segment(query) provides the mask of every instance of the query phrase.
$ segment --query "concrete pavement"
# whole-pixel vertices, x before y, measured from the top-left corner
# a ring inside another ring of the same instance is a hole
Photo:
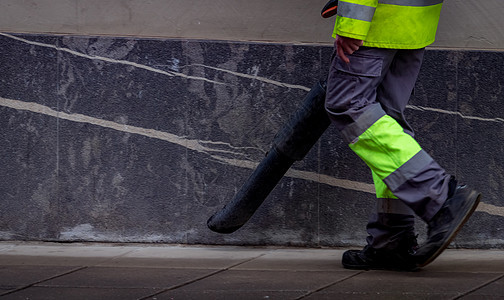
[[[345,249],[315,249],[252,247],[232,247],[126,244],[66,244],[46,243],[0,242],[0,299],[216,299],[438,299],[504,299],[504,250],[447,250],[435,262],[418,272],[357,271],[342,269],[341,256]]]

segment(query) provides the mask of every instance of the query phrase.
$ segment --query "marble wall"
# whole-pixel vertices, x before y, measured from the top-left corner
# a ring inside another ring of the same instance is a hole
[[[207,229],[205,220],[230,200],[268,150],[275,134],[301,102],[311,86],[326,75],[332,50],[329,46],[216,41],[19,34],[0,33],[0,240],[91,241],[208,244],[324,246],[360,245],[364,243],[366,218],[375,205],[370,171],[350,151],[334,128],[329,128],[303,161],[296,162],[248,224],[232,235],[219,235]],[[504,140],[503,70],[504,52],[429,50],[413,97],[407,112],[421,145],[450,172],[483,192],[483,203],[455,241],[456,246],[484,248],[504,246],[503,156]],[[419,221],[420,233],[425,226]]]

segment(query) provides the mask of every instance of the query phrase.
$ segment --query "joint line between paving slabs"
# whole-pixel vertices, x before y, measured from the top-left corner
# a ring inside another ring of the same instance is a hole
[[[305,298],[311,295],[321,291],[337,284],[350,279],[361,274],[365,272],[366,271],[361,271],[354,274],[350,275],[346,277],[336,281],[328,284],[317,289],[309,292],[295,299],[296,300],[304,299]]]
[[[80,267],[76,269],[71,270],[62,274],[56,275],[52,277],[41,280],[34,283],[29,284],[4,293],[0,294],[0,298],[1,297],[18,292],[29,288],[34,286],[48,281],[54,279],[61,277],[80,271],[89,268],[86,266],[82,267]]]
[[[152,294],[138,299],[139,300],[146,300],[169,291],[177,289],[191,284],[205,279],[236,267],[264,256],[265,254],[261,254],[261,255],[242,261],[228,267],[214,271],[209,274],[201,276],[183,283],[167,288]]]
[[[469,295],[474,292],[487,286],[503,278],[504,278],[504,274],[501,274],[501,275],[478,286],[460,295],[456,296],[450,300],[456,300]]]

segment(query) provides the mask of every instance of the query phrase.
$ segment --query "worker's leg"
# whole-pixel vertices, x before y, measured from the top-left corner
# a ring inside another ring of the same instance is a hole
[[[414,212],[406,205],[396,197],[392,193],[384,183],[373,173],[377,198],[376,209],[371,215],[367,227],[367,231],[369,235],[367,238],[367,244],[375,249],[381,249],[394,250],[398,248],[404,239],[409,239],[413,236],[415,236],[415,232],[414,228],[415,222]],[[417,245],[411,245],[412,247]]]
[[[344,267],[357,269],[382,268],[416,269],[416,264],[410,257],[417,244],[414,232],[414,217],[410,206],[417,207],[417,211],[425,208],[421,206],[415,206],[416,202],[409,203],[407,199],[397,199],[387,184],[401,182],[397,180],[387,180],[398,174],[406,174],[400,178],[406,181],[415,176],[415,167],[422,167],[432,162],[412,137],[412,130],[404,119],[403,113],[412,91],[420,65],[423,52],[418,51],[418,63],[408,64],[404,61],[395,61],[399,51],[386,49],[362,48],[350,57],[350,64],[342,63],[338,57],[334,57],[328,81],[326,108],[332,121],[341,132],[351,147],[372,169],[378,200],[377,211],[370,217],[367,228],[369,235],[367,240],[368,244],[362,251],[352,250],[345,252],[342,260]],[[393,77],[400,75],[390,72],[390,68],[398,68],[401,63],[407,64],[403,67],[414,69],[406,81],[396,83],[392,90],[384,89],[383,84],[393,83]],[[444,200],[442,194],[439,199],[434,200],[426,196],[416,196],[412,198],[429,199],[434,203],[430,205],[434,211]],[[438,174],[446,175],[440,167]],[[383,103],[379,102],[382,97]]]
[[[398,51],[392,50],[367,48],[363,47],[350,58],[350,64],[346,64],[334,55],[328,80],[326,103],[326,109],[333,123],[342,133],[352,150],[363,159],[377,177],[384,182],[393,194],[409,207],[428,224],[428,235],[426,241],[414,255],[418,266],[424,266],[437,257],[449,244],[460,228],[467,220],[475,209],[481,197],[479,193],[465,186],[456,187],[456,182],[418,144],[405,130],[401,125],[401,119],[397,120],[386,112],[390,108],[385,100],[380,104],[377,100],[377,91],[380,86],[386,89],[387,75],[391,67],[400,63],[401,59],[393,60]],[[343,264],[347,267],[365,268],[366,264],[378,267],[384,262],[386,268],[411,264],[410,255],[399,254],[388,251],[378,251],[368,245],[363,251],[346,251],[343,257]],[[400,86],[402,82],[390,80],[396,86]],[[413,64],[403,64],[402,67],[408,67]],[[409,76],[399,76],[404,79]]]
[[[399,63],[404,68],[414,68],[413,74],[409,80],[414,84],[420,65],[412,64],[395,60],[398,50],[370,48],[363,47],[350,56],[350,64],[345,63],[335,56],[331,68],[328,80],[326,103],[326,108],[333,123],[340,130],[354,152],[361,157],[377,176],[388,186],[392,193],[412,209],[418,215],[427,221],[436,213],[447,198],[448,190],[448,184],[450,177],[419,145],[412,136],[407,133],[396,119],[386,113],[385,108],[391,112],[394,107],[386,102],[382,105],[377,97],[383,88],[384,83],[393,82],[392,78],[387,79],[391,67],[399,70]],[[405,82],[396,82],[397,89],[403,86]],[[409,100],[409,94],[405,98]]]

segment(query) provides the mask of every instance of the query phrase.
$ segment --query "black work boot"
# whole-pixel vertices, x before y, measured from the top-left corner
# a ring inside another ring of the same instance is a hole
[[[443,250],[447,247],[454,238],[460,229],[469,218],[476,208],[481,198],[481,194],[474,190],[466,186],[457,186],[454,191],[450,191],[449,195],[452,194],[452,196],[448,198],[439,211],[428,223],[428,234],[425,242],[416,252],[414,256],[419,267],[424,267],[430,263],[441,254]]]
[[[417,246],[416,236],[411,233],[406,236],[399,244],[397,248],[392,250],[386,249],[375,249],[368,245],[362,250],[349,250],[343,253],[342,264],[346,269],[369,270],[385,270],[408,271],[414,271],[418,269],[416,262],[412,255],[415,253]]]

